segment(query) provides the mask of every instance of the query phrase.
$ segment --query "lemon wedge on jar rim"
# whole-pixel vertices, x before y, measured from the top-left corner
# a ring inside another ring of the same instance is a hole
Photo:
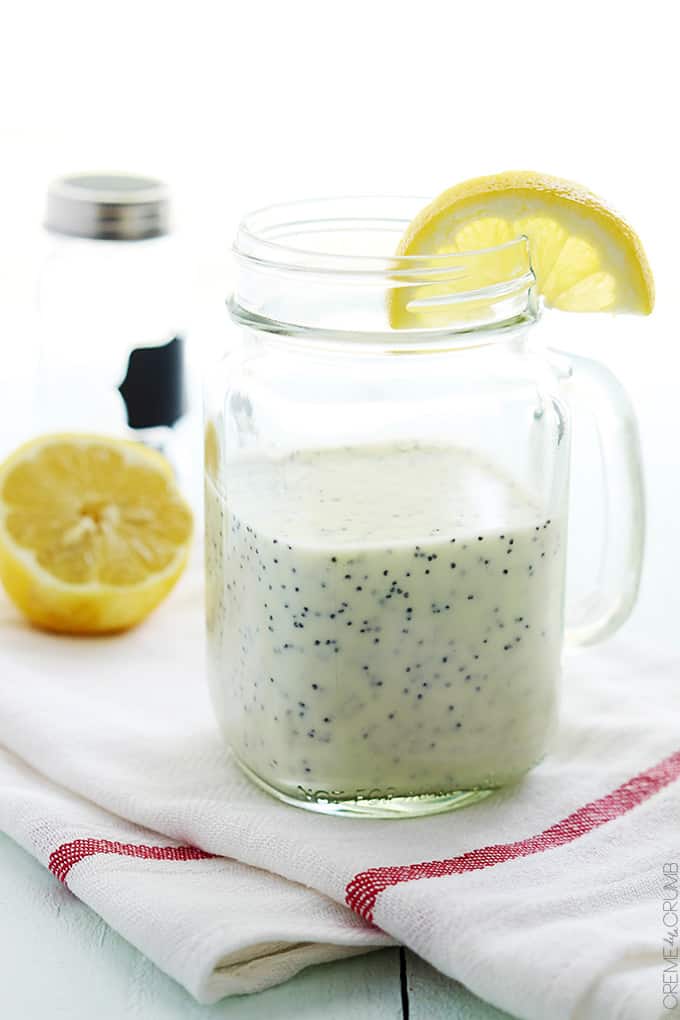
[[[464,287],[469,292],[503,281],[515,272],[517,249],[511,243],[524,234],[528,239],[531,264],[536,280],[535,288],[547,306],[573,312],[629,312],[649,315],[654,305],[654,280],[642,245],[634,230],[599,198],[575,182],[528,171],[514,171],[471,179],[449,188],[431,202],[411,221],[395,253],[400,256],[470,253]],[[416,329],[445,324],[445,301],[417,301],[421,293],[445,295],[451,285],[434,283],[425,288],[412,286],[392,290],[389,296],[389,324],[396,329]],[[498,248],[493,257],[486,249]],[[447,313],[456,314],[452,304]]]
[[[55,631],[86,634],[118,632],[139,622],[170,592],[186,564],[192,531],[192,513],[176,487],[171,467],[163,456],[141,444],[98,436],[69,434],[42,436],[23,445],[0,466],[0,579],[12,600],[34,624]]]

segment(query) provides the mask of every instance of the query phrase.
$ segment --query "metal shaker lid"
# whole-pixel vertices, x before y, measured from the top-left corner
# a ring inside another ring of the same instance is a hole
[[[166,185],[158,179],[122,174],[76,174],[60,178],[51,183],[48,190],[45,226],[49,232],[84,238],[132,241],[162,236],[169,232],[169,197]]]

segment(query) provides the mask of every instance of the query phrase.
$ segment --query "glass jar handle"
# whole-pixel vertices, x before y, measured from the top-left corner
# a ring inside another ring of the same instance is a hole
[[[641,452],[637,420],[629,398],[619,381],[603,364],[569,354],[571,403],[575,412],[590,415],[596,427],[603,479],[605,516],[602,549],[596,589],[566,609],[565,644],[573,646],[589,645],[604,640],[620,628],[630,615],[638,595],[643,560],[645,527],[645,502]]]

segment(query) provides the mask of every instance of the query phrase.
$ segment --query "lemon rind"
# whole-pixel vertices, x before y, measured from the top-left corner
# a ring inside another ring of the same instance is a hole
[[[566,220],[570,215],[579,215],[579,226],[590,227],[593,234],[603,231],[609,243],[609,250],[623,252],[621,264],[629,276],[636,300],[634,310],[644,314],[652,313],[655,297],[654,279],[643,246],[637,234],[629,224],[597,195],[573,181],[532,171],[506,171],[498,174],[477,177],[452,186],[423,208],[410,223],[399,243],[396,254],[402,256],[428,253],[421,246],[423,240],[446,215],[447,210],[455,206],[456,212],[461,211],[468,205],[494,194],[504,194],[510,197],[526,197],[529,207],[537,195],[546,196],[562,205]],[[399,302],[391,301],[390,316],[393,321],[399,318]],[[540,206],[535,213],[541,214]]]

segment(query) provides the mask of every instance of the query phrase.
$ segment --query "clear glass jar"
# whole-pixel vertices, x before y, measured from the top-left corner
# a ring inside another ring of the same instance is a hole
[[[35,426],[39,431],[82,430],[120,434],[148,442],[172,454],[174,430],[186,411],[183,334],[187,311],[185,275],[180,249],[169,225],[169,196],[165,185],[155,179],[119,174],[77,174],[53,181],[48,191],[45,254],[38,284],[38,308],[40,319],[40,349],[36,388]]]
[[[425,814],[467,803],[518,779],[543,757],[555,724],[563,643],[571,404],[582,394],[598,420],[612,511],[602,552],[601,589],[575,607],[571,639],[584,644],[608,635],[626,618],[636,597],[642,557],[643,515],[642,480],[635,422],[622,389],[603,367],[580,360],[576,366],[533,343],[530,334],[537,312],[526,240],[521,238],[498,251],[398,258],[391,255],[407,223],[425,201],[409,199],[344,199],[271,208],[244,219],[234,248],[239,275],[230,311],[234,327],[228,354],[207,388],[206,457],[206,542],[209,681],[217,718],[239,764],[262,788],[288,802],[316,810],[371,816]],[[390,327],[396,301],[409,328]],[[423,309],[436,310],[437,325],[424,326]],[[471,292],[470,277],[490,282]]]

